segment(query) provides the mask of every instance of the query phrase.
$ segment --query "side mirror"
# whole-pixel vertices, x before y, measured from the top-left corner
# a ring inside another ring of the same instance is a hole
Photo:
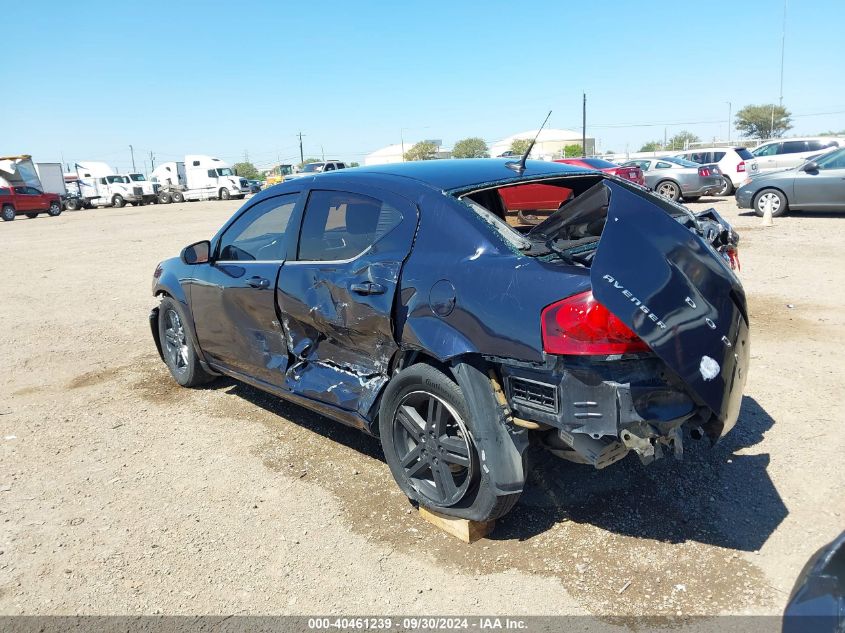
[[[209,262],[210,254],[210,243],[207,239],[187,246],[181,251],[180,256],[181,261],[188,265],[195,265]]]
[[[805,163],[801,166],[801,170],[807,172],[814,172],[819,170],[818,164],[814,161],[810,160]]]

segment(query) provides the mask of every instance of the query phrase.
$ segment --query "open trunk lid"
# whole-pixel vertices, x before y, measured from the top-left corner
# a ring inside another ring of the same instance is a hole
[[[723,257],[700,235],[684,226],[643,193],[608,182],[610,193],[607,221],[591,266],[591,281],[595,298],[630,327],[666,364],[715,415],[723,425],[720,435],[731,429],[737,420],[748,369],[750,344],[745,295],[741,285]]]
[[[528,237],[560,253],[563,259],[590,267],[593,296],[637,334],[687,386],[692,395],[711,410],[719,421],[710,436],[721,436],[735,425],[741,404],[742,392],[747,376],[750,347],[746,302],[741,284],[729,267],[727,254],[732,254],[737,236],[714,210],[698,216],[644,192],[610,180],[594,185],[528,233]],[[726,251],[725,256],[714,249],[718,247]]]

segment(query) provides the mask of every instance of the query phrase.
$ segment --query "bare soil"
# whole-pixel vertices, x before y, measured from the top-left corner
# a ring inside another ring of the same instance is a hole
[[[845,216],[796,214],[763,229],[760,219],[736,209],[732,199],[713,198],[691,206],[698,209],[714,206],[740,230],[742,271],[752,319],[752,364],[741,416],[736,428],[712,451],[702,444],[689,445],[683,463],[668,459],[643,468],[632,455],[608,470],[598,471],[532,453],[536,467],[521,501],[488,538],[466,546],[421,520],[392,481],[377,440],[231,380],[221,378],[202,390],[183,390],[173,382],[154,349],[147,320],[153,268],[188,243],[211,236],[240,203],[215,201],[73,212],[2,223],[0,322],[4,323],[0,357],[0,614],[587,614],[592,616],[778,614],[804,561],[845,526],[842,414],[845,293],[842,283]]]

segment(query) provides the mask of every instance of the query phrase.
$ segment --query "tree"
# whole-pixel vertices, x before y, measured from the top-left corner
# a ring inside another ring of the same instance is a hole
[[[457,141],[453,147],[452,158],[484,158],[489,157],[488,147],[483,139],[476,137],[470,137]]]
[[[531,143],[531,139],[515,139],[511,144],[510,150],[515,154],[521,156],[526,152]]]
[[[698,136],[688,131],[684,130],[672,137],[667,142],[667,148],[672,149],[687,149],[689,144],[701,142],[701,140]]]
[[[580,144],[571,144],[566,146],[562,149],[563,157],[568,158],[582,156],[582,148]]]
[[[791,114],[786,108],[772,104],[765,104],[761,105],[748,105],[737,112],[735,120],[735,127],[745,137],[761,139],[778,138],[791,128]]]
[[[233,169],[238,176],[254,180],[260,179],[261,174],[251,162],[240,162],[234,164]]]
[[[644,144],[639,150],[641,152],[647,152],[658,151],[662,149],[662,144],[658,141],[651,141]]]
[[[417,143],[406,152],[404,156],[405,160],[408,161],[429,160],[434,159],[438,148],[435,144],[429,141],[422,141]]]
[[[298,168],[301,170],[305,165],[310,163],[323,162],[316,158],[310,157],[305,159],[304,160],[304,161],[298,164]]]
[[[347,167],[352,168],[360,166],[360,163],[358,162],[353,161],[353,162],[348,163]]]
[[[827,137],[825,136],[841,137],[845,136],[845,129],[838,131],[832,131],[822,132],[818,134],[818,136],[822,136]]]

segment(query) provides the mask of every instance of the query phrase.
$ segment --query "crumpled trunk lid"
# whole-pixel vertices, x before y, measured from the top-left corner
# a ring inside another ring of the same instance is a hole
[[[723,435],[736,423],[748,370],[750,344],[745,295],[740,283],[723,258],[700,235],[684,226],[653,201],[649,195],[606,180],[609,197],[606,222],[591,264],[591,281],[595,298],[634,331],[685,384],[693,395],[711,410],[718,420],[714,435]]]

